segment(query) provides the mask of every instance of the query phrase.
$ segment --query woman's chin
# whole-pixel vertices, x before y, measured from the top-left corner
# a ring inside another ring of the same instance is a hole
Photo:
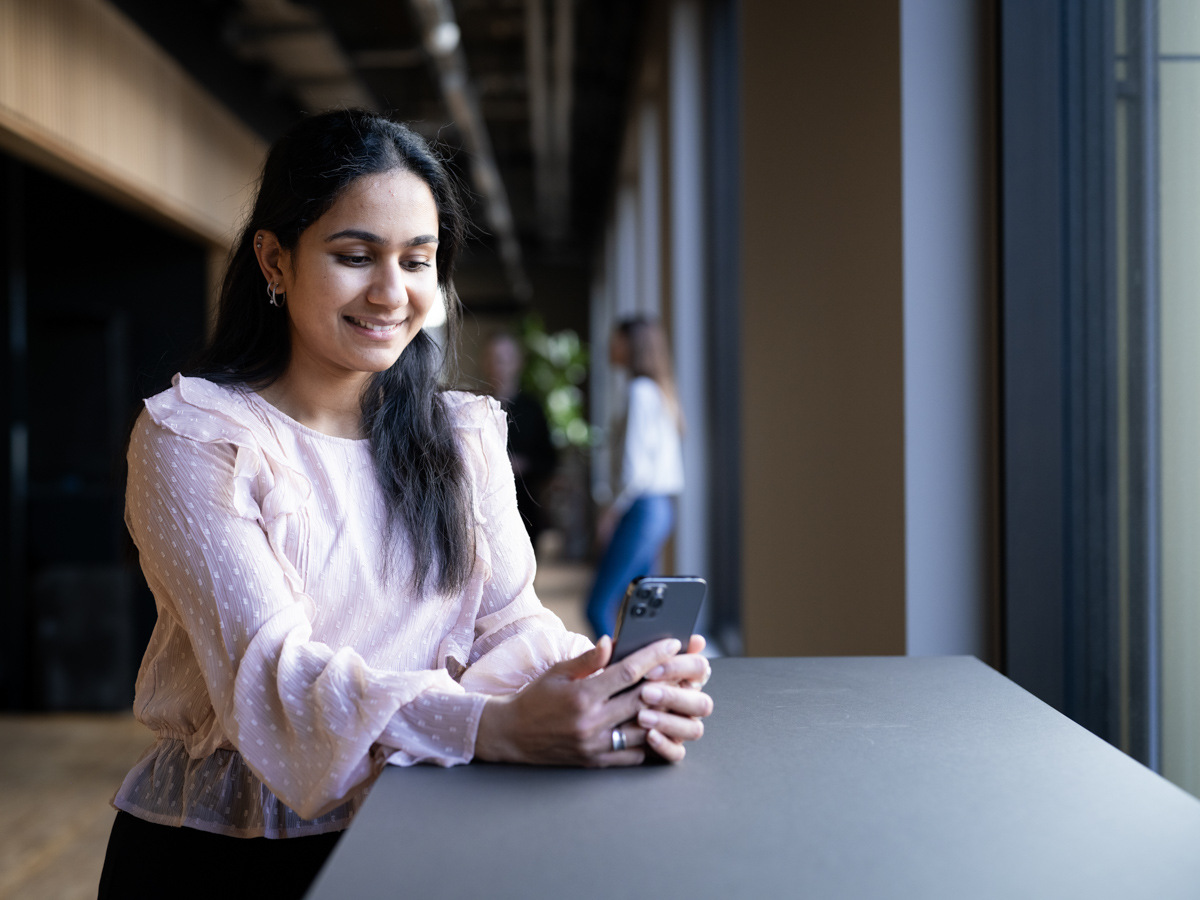
[[[404,341],[403,346],[395,347],[381,347],[359,355],[357,367],[360,371],[372,374],[388,370],[399,360],[407,346],[408,341]]]

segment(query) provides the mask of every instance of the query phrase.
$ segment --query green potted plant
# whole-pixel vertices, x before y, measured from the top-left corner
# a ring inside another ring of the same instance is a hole
[[[552,439],[558,448],[586,449],[590,444],[591,430],[584,412],[584,395],[580,386],[588,374],[588,349],[574,330],[566,329],[550,334],[546,332],[542,318],[536,314],[529,314],[522,321],[520,335],[526,358],[521,387],[541,401],[549,425]]]

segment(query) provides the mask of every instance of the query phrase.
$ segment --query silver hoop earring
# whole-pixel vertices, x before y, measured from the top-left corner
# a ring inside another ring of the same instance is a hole
[[[279,308],[283,307],[286,301],[286,292],[281,292],[277,293],[277,286],[273,283],[268,283],[267,290],[269,301],[272,306]]]

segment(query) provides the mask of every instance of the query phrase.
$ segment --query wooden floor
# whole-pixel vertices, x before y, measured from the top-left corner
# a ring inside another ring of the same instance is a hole
[[[593,570],[588,563],[558,561],[550,563],[540,563],[535,582],[535,589],[543,604],[559,616],[569,630],[586,635],[594,639],[584,613],[587,595],[590,589]]]
[[[108,835],[115,813],[108,802],[122,778],[151,740],[151,734],[128,714],[0,715],[0,841],[0,900],[69,900],[94,898]]]
[[[0,715],[0,900],[93,900],[114,812],[108,801],[130,767],[151,741],[150,733],[127,714]],[[573,630],[589,634],[582,610],[592,571],[584,564],[554,563],[541,565],[536,583],[540,598]]]

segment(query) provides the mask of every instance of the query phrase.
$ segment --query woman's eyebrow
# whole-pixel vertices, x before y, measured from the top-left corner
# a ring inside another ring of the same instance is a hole
[[[387,244],[386,239],[374,233],[358,229],[345,229],[325,237],[326,243],[343,238],[352,238],[375,244]],[[439,243],[437,237],[433,235],[419,235],[404,242],[404,246],[408,247]]]
[[[357,229],[346,229],[330,235],[325,238],[326,242],[330,242],[342,238],[352,238],[375,244],[381,244],[385,243],[384,238],[371,232]]]

